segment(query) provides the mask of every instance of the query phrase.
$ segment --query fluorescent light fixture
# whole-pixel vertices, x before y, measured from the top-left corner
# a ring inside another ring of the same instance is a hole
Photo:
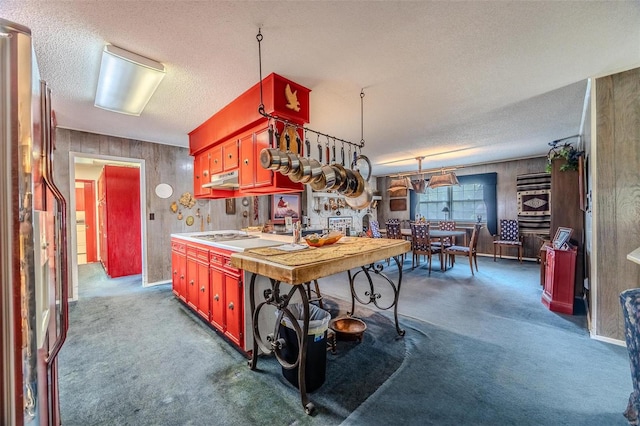
[[[456,175],[453,172],[445,173],[444,172],[440,175],[433,175],[429,180],[428,184],[428,188],[435,188],[445,186],[460,185]]]
[[[165,75],[165,68],[163,64],[109,44],[104,47],[94,106],[115,112],[131,115],[139,116],[144,109]]]

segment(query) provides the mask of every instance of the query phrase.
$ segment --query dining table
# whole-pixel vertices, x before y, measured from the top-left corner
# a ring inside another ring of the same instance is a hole
[[[467,244],[467,234],[466,230],[451,230],[429,229],[429,235],[432,239],[435,238],[443,239],[448,237],[451,238],[462,236],[464,239],[464,246],[468,245]],[[401,234],[403,238],[409,241],[412,239],[411,229],[403,228],[401,230]],[[446,271],[446,264],[441,259],[441,270]]]

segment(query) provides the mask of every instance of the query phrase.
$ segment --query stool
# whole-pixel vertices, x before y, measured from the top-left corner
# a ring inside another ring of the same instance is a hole
[[[640,399],[640,289],[636,288],[623,291],[620,295],[620,299],[625,325],[625,338],[630,360],[630,364],[633,388],[633,392],[630,395],[627,408],[624,413],[630,425],[639,425]]]
[[[318,302],[318,306],[322,309],[324,309],[323,305],[322,298],[319,288],[318,281],[314,279],[313,283],[314,283],[315,290],[311,290],[311,283],[309,282],[305,283],[307,291],[307,296],[309,300],[309,303],[316,302]],[[314,293],[316,297],[312,297],[312,293]]]

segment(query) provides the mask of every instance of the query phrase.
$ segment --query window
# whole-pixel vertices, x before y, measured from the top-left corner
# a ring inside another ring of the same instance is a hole
[[[427,189],[425,194],[417,194],[410,190],[410,216],[413,220],[416,215],[420,215],[433,222],[449,219],[459,222],[476,223],[478,215],[482,216],[481,222],[486,225],[488,231],[492,235],[497,234],[497,173],[478,174],[457,176],[461,186],[443,187],[432,189]],[[448,212],[442,210],[447,206]]]
[[[486,208],[484,198],[484,184],[471,183],[458,186],[442,187],[431,189],[427,189],[424,194],[417,194],[417,200],[415,214],[424,217],[429,221],[450,220],[462,222],[476,222],[479,216],[484,224],[486,221]]]

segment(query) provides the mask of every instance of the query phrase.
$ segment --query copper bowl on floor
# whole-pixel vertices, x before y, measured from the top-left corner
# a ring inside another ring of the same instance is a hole
[[[367,327],[365,322],[355,317],[343,317],[341,318],[336,318],[330,322],[329,327],[335,332],[336,339],[341,340],[355,340],[362,341],[363,334]]]

